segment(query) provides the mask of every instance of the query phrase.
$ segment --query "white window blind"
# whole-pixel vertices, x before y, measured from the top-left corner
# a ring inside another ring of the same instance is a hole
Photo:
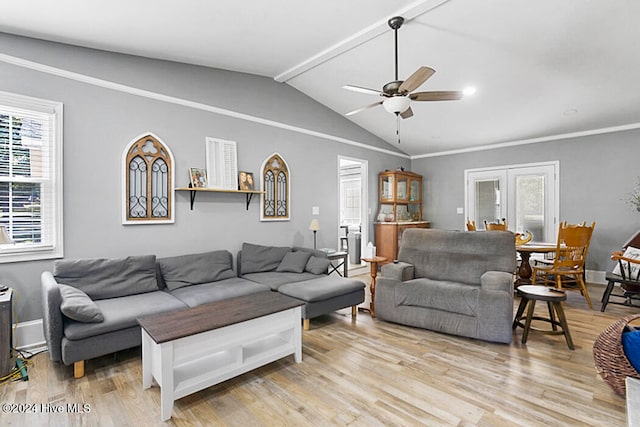
[[[8,93],[0,92],[0,226],[4,226],[14,243],[0,245],[0,263],[59,257],[63,254],[62,235],[62,104]]]

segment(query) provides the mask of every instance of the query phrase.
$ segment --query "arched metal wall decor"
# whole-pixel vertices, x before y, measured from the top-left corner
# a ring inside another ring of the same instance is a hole
[[[147,133],[131,141],[125,149],[123,153],[123,224],[147,224],[174,223],[174,204],[173,197],[174,183],[173,156],[169,148],[156,136],[151,133]]]
[[[290,196],[290,174],[288,166],[285,160],[277,152],[268,157],[263,163],[261,169],[261,176],[262,188],[264,192],[261,199],[261,221],[271,221],[290,220],[291,201]]]

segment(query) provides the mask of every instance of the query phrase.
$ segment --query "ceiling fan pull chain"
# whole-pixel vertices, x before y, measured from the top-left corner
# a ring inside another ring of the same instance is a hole
[[[399,131],[400,125],[400,117],[399,113],[396,113],[396,127],[397,141],[399,145],[401,141],[400,139],[400,135]]]

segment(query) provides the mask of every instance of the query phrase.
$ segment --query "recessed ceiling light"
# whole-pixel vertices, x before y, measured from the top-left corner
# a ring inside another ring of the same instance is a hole
[[[470,96],[476,93],[476,88],[472,86],[469,86],[463,89],[463,94],[466,96]]]

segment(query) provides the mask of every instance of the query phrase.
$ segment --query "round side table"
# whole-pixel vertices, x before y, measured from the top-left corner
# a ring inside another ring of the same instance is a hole
[[[557,291],[552,288],[536,285],[522,285],[517,288],[517,293],[522,297],[512,325],[514,331],[518,326],[523,327],[522,343],[525,344],[530,330],[534,330],[542,333],[554,335],[564,335],[568,346],[572,350],[574,350],[574,345],[570,333],[562,304],[567,298],[565,291]],[[546,301],[549,313],[549,318],[534,316],[535,305],[536,301]],[[532,320],[540,320],[551,324],[551,330],[543,330],[531,327]],[[525,309],[527,309],[527,315],[523,316]]]

